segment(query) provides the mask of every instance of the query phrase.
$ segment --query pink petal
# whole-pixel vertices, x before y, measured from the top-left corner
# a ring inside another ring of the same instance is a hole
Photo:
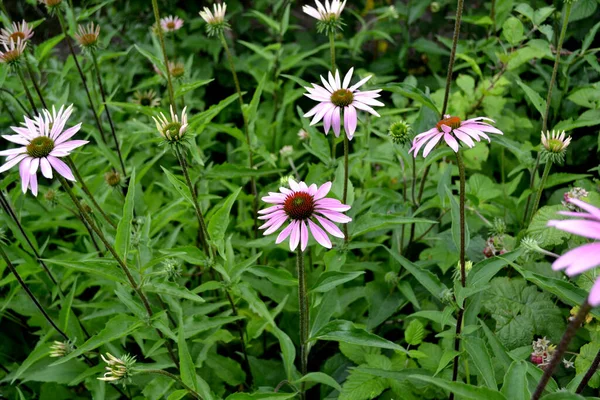
[[[25,145],[25,146],[29,144],[29,140],[23,136],[21,135],[2,135],[3,138],[11,142],[18,144]]]
[[[65,142],[56,146],[55,146],[54,150],[69,152],[88,143],[89,143],[89,141],[83,140],[74,140],[66,142]]]
[[[293,191],[300,191],[301,188],[300,187],[296,181],[292,178],[290,178],[288,182],[288,183],[290,187]]]
[[[6,150],[0,151],[0,156],[7,156],[12,155],[25,153],[27,152],[27,148],[25,147],[17,147],[19,148],[14,148]]]
[[[7,162],[1,166],[0,167],[0,173],[8,170],[25,158],[30,156],[26,154],[18,154],[20,155],[16,155],[13,159],[7,160]]]
[[[322,209],[334,211],[343,212],[348,211],[352,207],[344,204],[339,200],[330,198],[325,198],[319,200],[315,202],[315,207],[318,209]]]
[[[460,140],[466,144],[471,148],[475,146],[475,144],[469,135],[466,134],[457,129],[456,128],[453,132],[456,137]]]
[[[379,117],[381,116],[371,107],[365,104],[358,101],[355,101],[351,104],[355,107],[364,111],[368,112],[373,115]]]
[[[39,158],[32,158],[32,159],[30,167],[30,174],[32,174],[32,175],[37,173],[37,170],[39,166],[40,160]]]
[[[334,224],[330,221],[318,215],[314,215],[314,216],[317,220],[325,229],[328,233],[336,237],[340,238],[344,238],[345,236],[341,230]]]
[[[347,89],[352,77],[354,69],[354,67],[352,67],[347,73],[344,78],[342,86],[342,88]]]
[[[317,225],[310,220],[308,220],[308,224],[312,235],[318,243],[322,245],[324,247],[330,249],[332,246],[332,244],[326,233]]]
[[[33,175],[30,175],[29,183],[30,189],[33,195],[37,197],[38,191],[37,175],[35,174],[31,174]]]
[[[258,211],[258,214],[268,214],[274,212],[278,210],[282,210],[284,206],[278,205],[274,206],[272,206],[262,210]]]
[[[322,185],[321,185],[317,191],[314,195],[314,200],[319,200],[326,196],[329,192],[331,188],[332,184],[332,182],[327,182]]]
[[[349,217],[341,213],[334,211],[329,211],[319,210],[318,212],[327,218],[335,222],[342,223],[347,223],[353,220]]]
[[[592,307],[596,307],[596,306],[600,305],[600,279],[597,279],[594,284],[590,291],[589,298],[588,296],[588,301]]]
[[[80,129],[82,124],[83,123],[80,123],[66,130],[59,135],[55,141],[55,144],[58,145],[66,141],[76,134]]]
[[[358,102],[371,106],[384,106],[385,104],[375,99],[366,97],[360,97],[356,96],[355,99],[356,102]]]
[[[595,221],[581,220],[552,220],[548,222],[548,226],[552,226],[558,229],[575,234],[581,236],[597,240],[600,240],[600,222]]]
[[[323,122],[325,134],[327,135],[331,127],[333,118],[333,115],[336,109],[335,107],[327,111],[323,118]]]
[[[49,179],[53,178],[52,177],[52,169],[47,159],[45,158],[41,158],[40,161],[40,165],[43,176]]]
[[[356,130],[357,124],[357,118],[356,109],[351,105],[344,108],[344,126],[348,139],[352,140],[353,137]]]
[[[64,162],[57,158],[52,156],[48,156],[47,158],[53,168],[62,176],[66,179],[72,181],[76,181],[69,167]]]
[[[300,239],[300,225],[298,220],[293,221],[293,226],[290,237],[290,250],[293,251],[296,249],[299,243]]]
[[[567,268],[569,269],[568,275],[575,275],[600,264],[600,243],[589,243],[591,244],[586,244],[571,250],[556,259],[552,265],[552,270],[561,270]]]
[[[303,251],[307,248],[309,236],[307,227],[304,221],[300,221],[300,236],[301,250]]]
[[[357,83],[349,88],[349,89],[352,93],[354,91],[363,85],[369,80],[372,78],[372,75],[369,75],[369,76],[361,80]]]
[[[20,163],[19,167],[20,177],[21,177],[22,189],[23,193],[26,193],[29,183],[31,174],[29,172],[30,165],[31,161],[31,158],[26,158]]]
[[[284,241],[289,236],[292,231],[292,230],[294,227],[295,221],[292,221],[287,227],[282,230],[282,231],[278,236],[275,242],[277,244],[278,244]]]
[[[340,108],[336,106],[332,114],[332,124],[334,133],[336,137],[339,137],[340,131]]]
[[[588,203],[578,199],[572,198],[569,201],[569,202],[586,211],[590,213],[594,218],[599,219],[600,219],[600,209],[597,208]]]
[[[276,218],[275,218],[267,223],[267,224],[273,220],[272,224],[269,229],[267,229],[264,233],[264,235],[268,235],[276,231],[282,226],[284,222],[288,220],[288,216],[287,215],[283,215],[283,216]]]
[[[428,142],[424,149],[423,157],[427,157],[429,154],[441,139],[443,137],[444,133],[439,133],[432,137]]]
[[[447,144],[456,152],[458,152],[459,149],[459,145],[455,138],[450,134],[446,133],[444,135],[444,139]]]

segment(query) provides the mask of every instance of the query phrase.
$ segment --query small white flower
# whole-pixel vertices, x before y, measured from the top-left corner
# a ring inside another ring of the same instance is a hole
[[[346,4],[346,0],[342,1],[338,0],[331,0],[331,4],[329,0],[325,0],[325,6],[319,0],[315,0],[317,8],[310,6],[303,6],[303,12],[307,14],[320,21],[326,22],[335,19],[339,18]]]
[[[204,7],[203,11],[200,11],[199,14],[207,24],[206,29],[209,36],[212,36],[221,33],[227,26],[225,19],[226,10],[227,6],[225,2],[220,4],[213,4],[213,13],[208,7]]]

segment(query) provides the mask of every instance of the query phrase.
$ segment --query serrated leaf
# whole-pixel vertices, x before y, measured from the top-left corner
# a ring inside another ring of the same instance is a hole
[[[323,384],[331,387],[340,392],[342,392],[342,388],[337,381],[328,375],[324,373],[320,372],[311,372],[294,382],[294,384],[305,382],[314,382]]]
[[[423,340],[425,336],[425,330],[423,324],[417,319],[413,319],[409,324],[404,333],[405,337],[405,340],[409,345],[414,346],[419,345]]]
[[[560,211],[565,211],[565,207],[561,205],[555,205],[551,206],[545,206],[539,209],[535,214],[527,230],[527,234],[537,240],[541,248],[559,245],[563,243],[566,238],[570,237],[570,233],[548,226],[548,221],[565,219],[565,217],[557,213]]]
[[[363,372],[359,369],[353,369],[344,383],[342,387],[342,391],[338,399],[341,400],[368,400],[377,398],[381,393],[389,387],[387,380],[383,378],[367,373]]]
[[[495,378],[493,362],[482,339],[473,336],[469,336],[463,342],[464,346],[474,363],[474,365],[486,386],[491,389],[497,389],[496,379]]]

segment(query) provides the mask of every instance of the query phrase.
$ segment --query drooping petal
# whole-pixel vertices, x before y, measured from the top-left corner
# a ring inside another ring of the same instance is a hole
[[[317,220],[325,229],[328,233],[336,237],[340,238],[344,238],[345,236],[341,230],[333,223],[327,219],[322,217],[318,215],[314,215],[314,216]]]
[[[277,244],[279,244],[288,238],[290,235],[294,226],[295,221],[291,221],[289,225],[285,228],[282,231],[278,236],[275,242]]]
[[[334,133],[336,137],[339,137],[341,127],[340,114],[340,107],[335,107],[332,114],[332,125]]]
[[[1,166],[0,167],[0,173],[8,170],[25,158],[30,156],[26,154],[18,154],[20,155],[16,155],[13,159],[7,160],[7,162]]]
[[[446,133],[444,135],[444,139],[447,144],[456,152],[458,152],[459,149],[459,145],[455,138],[450,134]]]
[[[265,209],[258,211],[258,214],[267,214],[272,213],[279,210],[283,210],[283,206],[279,205],[277,205],[275,206],[269,207]]]
[[[37,197],[38,191],[38,187],[37,176],[36,174],[32,174],[30,175],[29,184],[30,188],[33,195]]]
[[[600,264],[600,243],[589,243],[573,249],[564,254],[554,261],[551,268],[556,271],[575,266],[579,264],[583,266],[583,268],[579,267],[574,268],[569,275],[575,275],[595,266]],[[589,266],[589,263],[598,263],[598,264]],[[573,272],[578,271],[580,272]]]
[[[548,226],[554,227],[558,229],[591,239],[600,240],[600,222],[596,221],[580,220],[552,220],[548,222]]]
[[[37,170],[39,166],[40,160],[39,158],[32,158],[30,168],[30,174],[32,174],[32,175],[37,173]]]
[[[72,181],[76,181],[76,180],[70,168],[64,162],[57,158],[52,156],[48,156],[47,158],[52,167],[62,176],[66,179]]]
[[[40,166],[43,176],[49,179],[53,178],[52,177],[52,169],[48,161],[45,157],[40,159]]]
[[[282,226],[284,222],[288,220],[287,214],[270,220],[273,221],[270,227],[264,233],[264,235],[268,235],[276,231]]]
[[[19,148],[14,148],[6,150],[0,151],[0,156],[8,156],[17,154],[21,154],[26,153],[27,149],[26,147],[17,147]]]
[[[300,225],[298,220],[294,220],[296,221],[293,221],[293,226],[290,237],[290,250],[293,251],[296,249],[299,243],[300,239]]]
[[[596,306],[600,305],[600,279],[596,279],[596,280],[590,291],[589,298],[588,296],[588,301],[592,307],[596,307]]]
[[[308,222],[309,227],[312,235],[318,243],[322,245],[324,247],[330,249],[332,246],[332,244],[326,233],[319,227],[309,219]]]
[[[429,154],[441,139],[444,135],[443,133],[439,133],[431,138],[427,144],[424,149],[423,156],[426,158]]]
[[[21,176],[22,190],[25,194],[28,188],[31,174],[29,172],[31,158],[25,158],[20,164],[19,166],[20,178]]]
[[[25,146],[29,144],[29,140],[25,137],[22,135],[2,135],[3,138],[11,142],[18,144],[25,145]]]
[[[320,186],[314,196],[314,200],[319,200],[325,197],[329,192],[331,188],[332,184],[332,182],[326,182]]]
[[[369,112],[369,113],[378,117],[380,117],[380,115],[371,107],[365,104],[358,101],[355,101],[351,104],[355,107],[364,111]]]
[[[600,209],[599,209],[595,207],[590,204],[578,199],[574,198],[569,198],[569,202],[591,214],[592,217],[600,220]]]
[[[308,233],[308,229],[304,221],[300,221],[300,247],[303,252],[306,248],[308,244],[309,235]]]
[[[347,134],[348,140],[352,140],[353,137],[356,130],[357,124],[357,118],[356,109],[351,105],[344,108],[344,127]]]

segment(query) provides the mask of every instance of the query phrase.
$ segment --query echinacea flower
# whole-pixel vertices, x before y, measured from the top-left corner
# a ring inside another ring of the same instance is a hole
[[[318,29],[319,33],[324,32],[328,34],[336,32],[342,25],[340,17],[343,10],[346,4],[346,0],[342,1],[336,0],[325,0],[323,5],[319,0],[315,0],[316,8],[314,7],[305,5],[302,9],[304,13],[318,20]]]
[[[541,142],[543,147],[542,152],[542,157],[547,161],[560,164],[564,161],[566,150],[570,143],[572,138],[569,136],[565,138],[566,135],[564,131],[559,131],[555,132],[554,129],[552,132],[548,131],[546,133],[542,132],[541,137]]]
[[[558,214],[577,218],[576,219],[556,220],[549,220],[547,225],[555,228],[593,240],[600,240],[600,209],[580,200],[572,198],[568,201],[583,211],[579,212],[569,211],[562,211]],[[568,276],[577,275],[600,265],[600,242],[593,242],[578,247],[569,251],[558,258],[552,265],[553,270],[564,270]],[[600,305],[600,279],[597,279],[592,288],[588,300],[593,307]]]
[[[108,371],[102,377],[96,379],[109,382],[126,381],[134,374],[133,367],[136,361],[134,356],[127,354],[119,358],[116,357],[109,353],[106,353],[106,357],[101,354],[101,359],[108,365],[104,368]]]
[[[281,231],[275,242],[278,244],[290,237],[290,250],[294,251],[299,244],[302,251],[306,249],[310,233],[321,246],[331,249],[332,245],[327,233],[339,238],[344,238],[344,233],[332,222],[343,223],[349,223],[352,219],[341,213],[347,211],[352,207],[343,204],[338,200],[324,197],[330,192],[332,182],[327,182],[319,187],[315,184],[308,186],[303,182],[297,182],[292,179],[288,180],[290,188],[280,187],[280,193],[270,192],[268,196],[263,197],[262,200],[275,205],[259,211],[259,214],[264,214],[258,218],[267,221],[258,229],[266,229],[264,236],[274,233],[286,222],[290,220],[289,225]]]
[[[67,180],[75,181],[73,174],[67,164],[60,160],[60,158],[69,156],[71,151],[88,143],[86,140],[68,140],[80,130],[82,122],[68,129],[64,129],[68,119],[73,111],[73,104],[65,109],[63,105],[57,112],[54,106],[51,111],[45,110],[33,120],[25,116],[21,127],[10,127],[18,135],[1,135],[4,139],[23,146],[6,150],[0,152],[0,156],[6,156],[6,163],[0,167],[0,172],[7,171],[18,163],[23,193],[29,188],[35,197],[38,193],[37,172],[39,167],[43,176],[49,179],[53,177],[53,169]]]
[[[425,132],[418,134],[413,140],[413,144],[409,152],[417,156],[421,148],[425,145],[423,156],[426,158],[438,143],[443,138],[447,145],[451,147],[457,153],[459,149],[459,143],[457,139],[464,143],[471,148],[475,146],[473,139],[480,141],[482,137],[486,139],[490,142],[490,137],[485,133],[491,133],[503,135],[501,131],[484,121],[495,122],[489,118],[479,117],[463,121],[458,117],[446,114],[442,120],[437,123],[435,127]]]
[[[184,21],[180,17],[174,16],[170,16],[163,18],[160,20],[160,24],[162,29],[167,32],[174,32],[178,30],[184,25]]]
[[[56,8],[62,4],[62,0],[39,0],[40,3],[44,4],[47,8],[49,12],[53,12]]]
[[[170,108],[171,120],[167,119],[164,113],[160,112],[158,117],[151,117],[154,119],[157,129],[163,138],[170,142],[177,142],[183,139],[188,126],[188,123],[186,111],[187,107],[182,110],[181,121],[175,113],[171,104]]]
[[[156,92],[152,89],[145,91],[136,91],[133,96],[133,102],[142,106],[151,107],[156,107],[160,105],[161,98],[157,96]]]
[[[27,41],[22,40],[19,38],[18,37],[16,41],[11,39],[7,42],[3,42],[2,45],[4,47],[4,51],[0,50],[0,63],[5,63],[9,65],[14,66],[20,61],[21,57],[25,50],[27,43]]]
[[[226,3],[219,4],[217,3],[213,5],[213,13],[208,7],[204,7],[204,9],[198,13],[207,24],[206,27],[207,34],[211,36],[219,34],[228,26],[225,20],[225,16],[227,7]]]
[[[60,358],[65,356],[73,351],[74,347],[72,343],[68,341],[60,342],[62,341],[54,341],[50,347],[50,351],[49,356],[55,358]]]
[[[168,69],[171,76],[175,78],[179,78],[183,76],[185,73],[185,65],[181,62],[176,62],[168,61]]]
[[[326,135],[332,127],[336,137],[340,135],[342,114],[343,113],[344,128],[349,141],[353,138],[358,122],[357,113],[357,109],[365,111],[378,117],[381,116],[370,106],[385,106],[379,101],[374,99],[380,96],[379,94],[380,90],[361,91],[357,90],[368,81],[372,76],[372,74],[349,87],[352,77],[354,68],[351,68],[347,73],[341,82],[339,71],[336,71],[335,78],[330,71],[328,75],[328,81],[321,75],[321,81],[325,87],[312,83],[313,88],[305,87],[308,92],[305,96],[320,103],[304,115],[304,117],[313,117],[310,126],[314,125],[323,120]]]
[[[4,28],[0,30],[0,43],[4,43],[8,44],[11,40],[16,42],[19,39],[24,42],[28,41],[33,35],[33,29],[27,22],[23,20],[22,22],[18,23],[13,22],[11,26],[8,26],[5,30]]]
[[[81,25],[78,26],[78,33],[75,34],[75,37],[79,45],[84,49],[88,49],[93,50],[97,48],[100,31],[100,26],[98,25],[95,26],[93,22],[92,22],[85,26]]]

